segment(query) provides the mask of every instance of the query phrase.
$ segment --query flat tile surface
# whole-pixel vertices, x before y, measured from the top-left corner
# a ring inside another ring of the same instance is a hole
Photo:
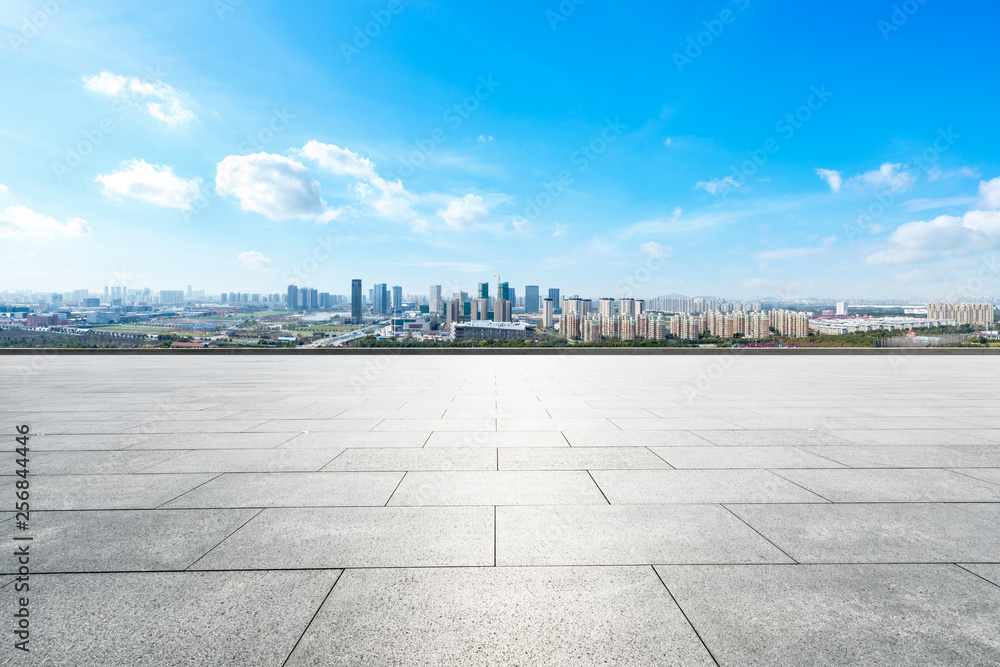
[[[348,508],[266,509],[196,564],[195,569],[288,569],[311,568],[481,566],[494,564],[494,507],[437,507],[421,508],[399,507]]]
[[[384,506],[404,475],[396,472],[316,472],[312,473],[226,473],[165,505],[174,508],[281,507],[364,506]]]
[[[473,472],[444,471],[440,472],[409,472],[402,480],[389,502],[390,506],[462,505],[607,505],[604,495],[587,472],[573,471],[503,471]]]
[[[684,470],[638,471],[601,470],[591,473],[611,504],[722,503],[768,503],[827,502],[823,498],[800,487],[767,470]]]
[[[13,664],[68,665],[265,665],[281,666],[340,574],[335,571],[308,572],[132,573],[110,575],[90,574],[41,575],[31,583],[32,626],[39,629],[30,637],[30,662],[6,640],[0,650],[0,658]]]
[[[1000,587],[984,582],[952,565],[832,565],[766,566],[657,566],[659,574],[720,665],[984,665],[1000,663]]]
[[[763,535],[799,562],[824,563],[892,563],[995,562],[1000,551],[1000,532],[993,523],[964,510],[955,504],[892,503],[887,504],[862,504],[792,505],[736,505],[729,508]]]
[[[586,565],[674,563],[785,563],[791,560],[726,509],[717,505],[688,505],[684,506],[497,507],[496,549],[498,565]]]
[[[328,665],[332,654],[348,665],[553,665],[685,665],[712,666],[712,659],[651,568],[613,567],[605,568],[496,568],[347,570],[287,663],[291,666]]]
[[[369,379],[372,356],[52,356],[41,382],[0,385],[0,425],[31,424],[31,530],[21,530],[8,506],[0,514],[0,537],[32,535],[33,664],[408,665],[713,665],[814,665],[994,665],[1000,584],[1000,357],[804,355],[763,356],[557,355],[382,356],[391,362]],[[22,358],[0,355],[0,376],[15,376]],[[12,557],[0,564],[0,589],[12,592]],[[0,649],[0,665],[11,661],[7,642]],[[712,383],[698,382],[712,368]]]

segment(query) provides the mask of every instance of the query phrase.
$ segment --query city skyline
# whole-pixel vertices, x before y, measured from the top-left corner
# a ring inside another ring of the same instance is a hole
[[[39,4],[15,0],[0,8],[0,24],[10,59],[0,135],[0,288],[10,290],[121,283],[137,286],[197,283],[211,293],[236,285],[260,293],[282,292],[289,283],[339,285],[375,267],[390,286],[458,282],[471,288],[485,275],[530,275],[533,285],[574,284],[573,292],[617,296],[631,279],[647,294],[727,294],[730,298],[807,297],[931,298],[999,274],[994,252],[1000,245],[1000,139],[993,130],[997,91],[983,82],[1000,62],[990,32],[1000,8],[979,5],[976,20],[935,3],[916,3],[912,13],[859,0],[821,8],[746,0],[651,8],[643,4],[550,3],[524,7],[469,7],[389,1],[288,7],[266,2],[180,2],[141,18],[159,28],[152,34],[110,2]],[[927,72],[948,72],[927,85]]]

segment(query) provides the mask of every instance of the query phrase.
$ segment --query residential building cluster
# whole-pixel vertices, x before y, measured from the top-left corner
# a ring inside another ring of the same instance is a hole
[[[994,321],[994,305],[986,303],[929,303],[927,307],[927,319],[932,320],[955,320],[958,325],[971,324],[969,325],[991,327]]]
[[[809,313],[778,309],[764,312],[708,312],[701,314],[677,314],[671,317],[671,334],[682,339],[694,339],[704,334],[722,338],[739,338],[758,339],[770,337],[773,331],[783,336],[800,337],[808,335]]]

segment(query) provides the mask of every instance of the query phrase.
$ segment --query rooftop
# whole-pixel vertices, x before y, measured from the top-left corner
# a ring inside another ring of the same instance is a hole
[[[14,425],[30,425],[30,530],[18,531],[10,510],[0,516],[8,537],[31,535],[31,652],[36,664],[405,665],[871,665],[1000,664],[1000,368],[995,357],[890,355],[839,356],[398,356],[0,356],[7,476],[14,471]],[[13,607],[15,558],[0,556],[0,586]],[[3,663],[16,662],[9,633],[0,650]],[[10,509],[16,478],[8,476],[2,492]]]

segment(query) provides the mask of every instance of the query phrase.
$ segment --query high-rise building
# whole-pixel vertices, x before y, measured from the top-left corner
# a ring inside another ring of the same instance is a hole
[[[615,299],[611,298],[600,298],[598,312],[599,317],[605,319],[613,318],[615,306]]]
[[[441,313],[441,285],[431,285],[429,289],[428,300],[429,308],[429,312],[433,314]]]
[[[489,299],[489,283],[479,283],[477,291],[477,299]]]
[[[548,291],[548,298],[552,300],[554,305],[554,309],[556,313],[561,313],[562,305],[560,299],[560,288],[550,288]]]
[[[363,320],[362,317],[363,308],[362,299],[362,280],[353,278],[351,292],[351,314],[352,322],[356,324],[361,324]]]
[[[162,304],[174,304],[183,303],[184,299],[184,292],[180,290],[160,290],[159,295],[159,302]]]
[[[991,327],[994,321],[994,304],[986,303],[928,303],[927,319],[933,320],[940,319],[954,319],[958,325],[968,324],[987,327]]]
[[[630,298],[624,298],[619,300],[618,305],[618,312],[620,316],[626,316],[636,318],[643,310],[643,302]]]
[[[538,313],[540,304],[539,295],[539,287],[536,285],[529,285],[525,287],[524,305],[526,313]]]
[[[289,285],[287,289],[286,304],[287,309],[292,310],[297,310],[299,305],[298,287],[294,285]]]
[[[498,285],[498,293],[497,298],[500,299],[510,300],[510,290],[508,282],[500,282]]]
[[[848,303],[846,300],[836,302],[836,316],[848,316]]]
[[[542,324],[543,328],[551,329],[553,327],[554,301],[550,298],[545,298],[543,305],[543,315]]]
[[[501,298],[497,298],[494,304],[494,313],[493,322],[510,322],[512,318],[512,311],[511,302],[506,299]]]
[[[387,314],[390,308],[389,299],[389,293],[387,284],[376,284],[372,290],[372,298],[373,310],[376,315]]]
[[[392,286],[392,301],[391,306],[394,313],[402,311],[403,307],[403,295],[401,286]]]

